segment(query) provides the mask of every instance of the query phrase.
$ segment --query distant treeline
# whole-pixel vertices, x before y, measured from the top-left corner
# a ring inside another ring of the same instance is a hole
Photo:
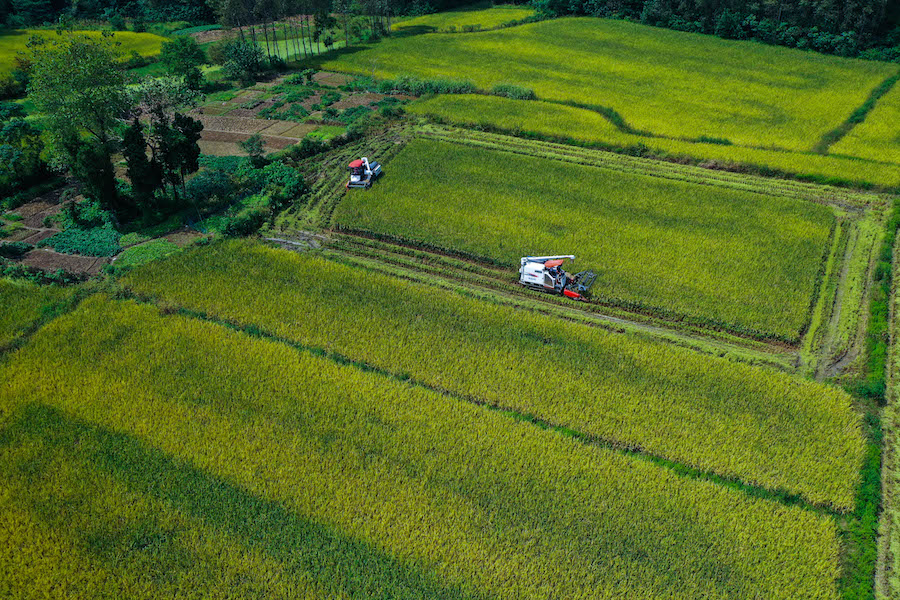
[[[639,20],[646,24],[691,32],[712,34],[729,39],[750,39],[768,43],[847,56],[861,56],[872,59],[900,61],[900,3],[896,0],[761,0],[749,2],[734,0],[531,0],[542,16],[585,15]]]

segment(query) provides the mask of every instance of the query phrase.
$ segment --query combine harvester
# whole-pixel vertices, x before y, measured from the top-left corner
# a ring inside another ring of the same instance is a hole
[[[370,162],[366,156],[351,162],[348,167],[350,174],[350,178],[346,186],[348,189],[353,188],[360,188],[369,189],[375,179],[377,179],[382,173],[381,165],[375,161]]]
[[[558,256],[524,257],[520,258],[519,283],[531,289],[561,295],[578,300],[587,300],[590,294],[590,289],[597,277],[592,271],[583,271],[571,276],[563,270],[562,266],[566,259],[576,260],[574,255],[556,255]]]

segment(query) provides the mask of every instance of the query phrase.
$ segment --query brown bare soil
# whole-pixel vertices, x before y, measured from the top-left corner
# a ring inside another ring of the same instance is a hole
[[[101,267],[109,262],[109,258],[99,257],[88,257],[62,254],[43,249],[29,251],[20,262],[25,265],[50,272],[60,269],[72,273],[93,275],[99,273]]]
[[[26,230],[30,234],[20,241],[34,245],[43,240],[53,236],[59,231],[55,229],[45,229],[43,230]]]
[[[203,124],[205,130],[216,132],[243,133],[256,133],[270,125],[266,121],[257,119],[225,116],[214,116],[200,115],[199,119]]]
[[[385,95],[373,93],[362,93],[341,97],[343,98],[329,107],[339,110],[361,106],[367,106],[373,102],[379,101],[386,97]]]
[[[296,127],[297,123],[290,121],[271,121],[272,125],[271,125],[260,132],[261,134],[275,136],[292,137],[294,136],[286,135],[286,132]]]
[[[192,243],[203,236],[201,233],[185,228],[186,229],[177,231],[167,234],[164,238],[169,241],[180,247],[183,247]]]

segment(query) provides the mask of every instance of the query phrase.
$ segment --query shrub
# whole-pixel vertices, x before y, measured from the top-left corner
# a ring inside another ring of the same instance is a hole
[[[256,206],[242,210],[232,217],[227,220],[222,229],[223,234],[230,237],[238,237],[250,235],[256,232],[265,222],[270,214],[269,208]]]
[[[510,84],[497,84],[491,90],[491,94],[512,99],[521,100],[535,100],[538,98],[532,89]]]
[[[234,191],[234,184],[227,171],[216,169],[207,169],[200,172],[186,183],[186,195],[189,200],[198,205],[217,205],[231,197]]]
[[[0,242],[0,257],[11,259],[15,259],[19,258],[34,248],[34,246],[30,244],[22,242]]]

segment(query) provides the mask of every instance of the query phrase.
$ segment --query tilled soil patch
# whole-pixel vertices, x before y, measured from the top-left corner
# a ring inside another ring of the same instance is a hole
[[[205,131],[236,133],[247,133],[251,134],[256,133],[270,125],[266,121],[257,119],[225,116],[214,116],[200,115],[199,120],[203,123]]]
[[[48,250],[40,249],[28,252],[20,262],[24,265],[51,272],[61,269],[71,273],[93,275],[99,273],[102,266],[108,263],[110,259],[103,257],[90,257],[61,254]]]
[[[354,79],[352,76],[341,73],[329,72],[320,71],[314,74],[313,79],[319,84],[330,87],[337,87],[345,85]]]

